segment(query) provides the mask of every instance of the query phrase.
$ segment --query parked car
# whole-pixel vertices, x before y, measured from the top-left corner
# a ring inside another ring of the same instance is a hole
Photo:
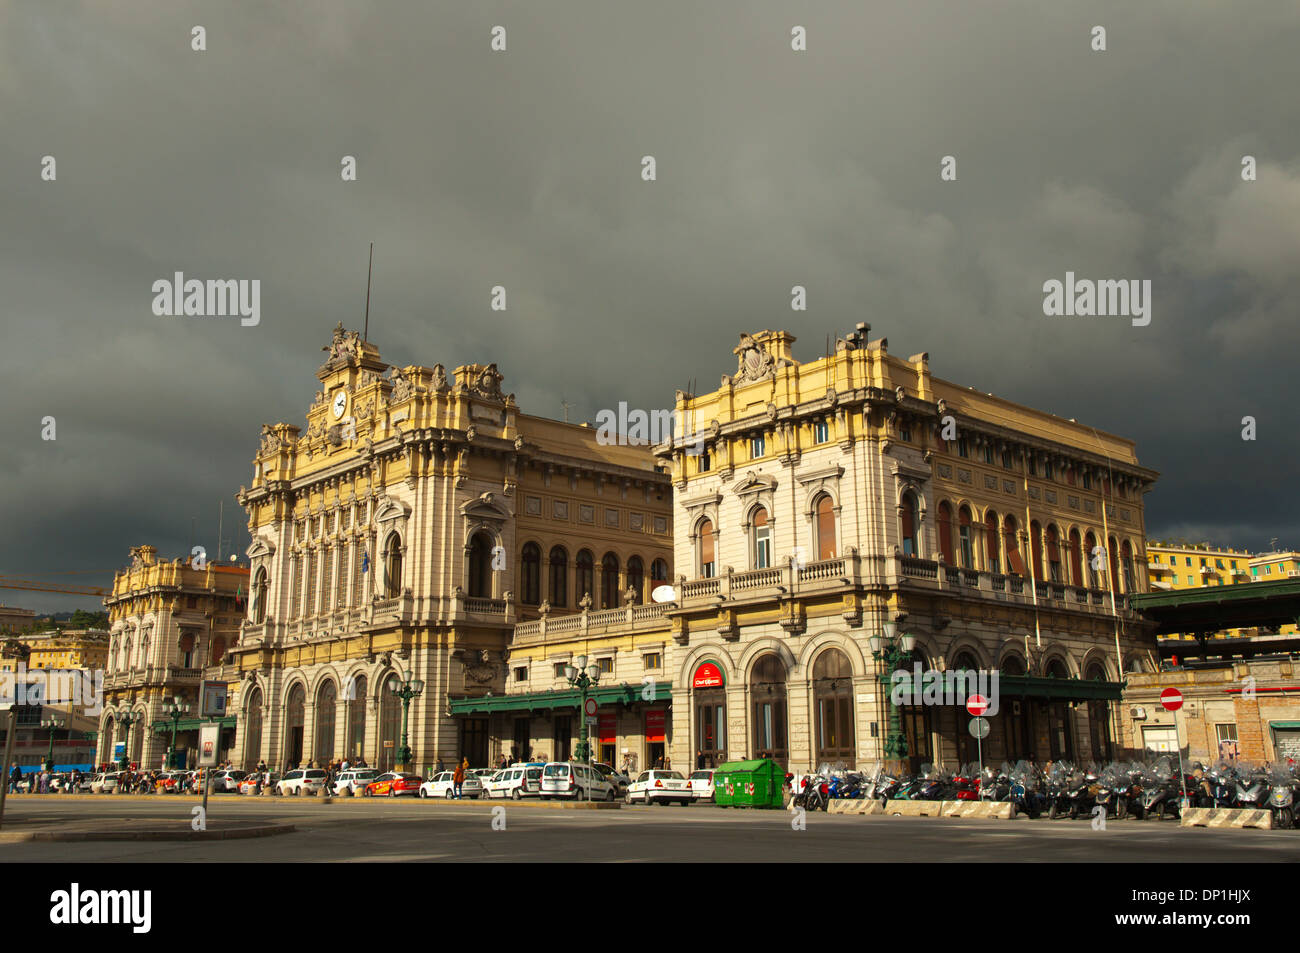
[[[249,774],[245,771],[236,769],[224,769],[214,773],[212,777],[212,792],[238,792],[239,782]]]
[[[364,787],[378,778],[380,773],[377,769],[367,768],[357,768],[340,772],[334,782],[333,793],[339,795],[361,796]]]
[[[419,792],[421,797],[428,798],[434,797],[455,798],[453,771],[445,771],[437,774],[431,779],[420,785]],[[462,798],[479,798],[484,796],[484,785],[477,776],[471,773],[467,772],[461,787]]]
[[[575,762],[552,762],[545,765],[542,772],[540,794],[543,799],[559,798],[577,800],[613,800],[617,797],[614,785],[590,764]]]
[[[535,797],[540,795],[540,783],[544,762],[519,763],[498,771],[484,785],[485,796],[489,798],[508,798],[519,800],[525,797]]]
[[[388,772],[379,775],[361,788],[362,796],[386,796],[393,797],[405,795],[415,796],[421,789],[421,780],[418,775],[398,772]]]
[[[181,771],[166,771],[157,776],[154,789],[156,793],[186,793],[190,780],[189,773]]]
[[[663,804],[674,802],[688,806],[694,798],[690,782],[677,770],[654,769],[642,772],[630,786],[626,796],[626,802],[659,803]]]
[[[262,772],[252,772],[238,782],[238,794],[255,794],[257,790],[257,781]],[[276,786],[282,777],[276,773],[270,773],[269,782],[264,781],[262,790],[276,790]]]
[[[486,782],[497,773],[499,769],[493,768],[483,768],[479,769],[471,769],[467,771],[467,775],[473,775],[478,779],[481,785],[486,786]]]
[[[715,769],[699,769],[692,773],[688,781],[694,799],[698,801],[715,801],[714,777]]]
[[[326,772],[322,769],[295,769],[287,773],[282,780],[277,783],[275,789],[278,794],[300,796],[305,793],[314,795],[324,791],[327,778]]]
[[[593,767],[607,780],[614,786],[617,796],[624,796],[630,784],[630,778],[625,774],[604,763],[594,763]]]
[[[109,773],[96,774],[91,782],[90,789],[93,793],[112,793],[116,791],[121,774],[121,772],[113,772]]]

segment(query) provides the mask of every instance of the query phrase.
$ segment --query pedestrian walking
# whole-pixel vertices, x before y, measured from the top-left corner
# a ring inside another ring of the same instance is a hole
[[[468,764],[467,759],[463,759],[457,766],[453,774],[453,779],[454,795],[456,799],[460,799],[462,795],[462,786]]]
[[[8,781],[9,786],[8,793],[17,794],[17,784],[22,778],[22,770],[16,763],[12,769]]]
[[[441,773],[445,771],[445,766],[443,761],[440,756],[436,763],[436,772]]]

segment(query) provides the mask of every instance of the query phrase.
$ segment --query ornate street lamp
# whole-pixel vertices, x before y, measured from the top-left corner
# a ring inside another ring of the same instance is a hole
[[[46,764],[48,770],[52,771],[54,766],[53,757],[54,735],[55,731],[65,727],[67,723],[66,719],[61,716],[51,714],[43,718],[40,723],[42,727],[49,730],[49,746]]]
[[[397,754],[397,763],[409,767],[412,753],[408,743],[408,727],[410,702],[414,698],[420,696],[423,692],[425,684],[422,680],[416,679],[412,680],[408,679],[400,688],[394,689],[393,693],[403,701],[402,745]]]
[[[591,758],[586,717],[586,702],[589,695],[589,690],[599,682],[600,670],[598,663],[587,664],[587,656],[581,655],[574,660],[576,664],[567,664],[564,668],[565,678],[571,686],[578,688],[581,694],[580,711],[580,739],[576,755],[579,762],[590,762]]]
[[[176,738],[179,720],[191,711],[191,706],[178,696],[174,696],[170,701],[164,703],[162,707],[163,712],[172,720],[171,743],[168,751],[167,762],[168,767],[174,769],[178,767],[176,760]]]
[[[901,761],[908,756],[907,740],[902,728],[899,707],[893,703],[893,694],[890,688],[891,674],[908,661],[915,646],[915,637],[905,634],[896,639],[897,622],[888,621],[883,624],[884,634],[870,636],[869,641],[873,659],[884,664],[879,680],[883,683],[890,706],[889,734],[886,738],[884,748],[886,755]]]
[[[124,747],[124,752],[119,764],[120,770],[125,771],[130,769],[130,733],[132,726],[139,724],[143,721],[144,716],[142,712],[127,712],[118,716],[118,723],[125,728]]]

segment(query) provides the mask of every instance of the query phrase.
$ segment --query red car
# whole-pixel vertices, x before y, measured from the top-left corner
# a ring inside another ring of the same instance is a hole
[[[423,780],[417,775],[390,772],[381,775],[362,789],[362,796],[386,796],[394,797],[402,795],[416,796]]]

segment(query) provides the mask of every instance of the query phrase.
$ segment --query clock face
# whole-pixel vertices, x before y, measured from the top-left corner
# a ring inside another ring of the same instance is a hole
[[[340,391],[333,400],[333,414],[336,419],[342,417],[345,411],[347,403],[347,396],[345,392]]]

